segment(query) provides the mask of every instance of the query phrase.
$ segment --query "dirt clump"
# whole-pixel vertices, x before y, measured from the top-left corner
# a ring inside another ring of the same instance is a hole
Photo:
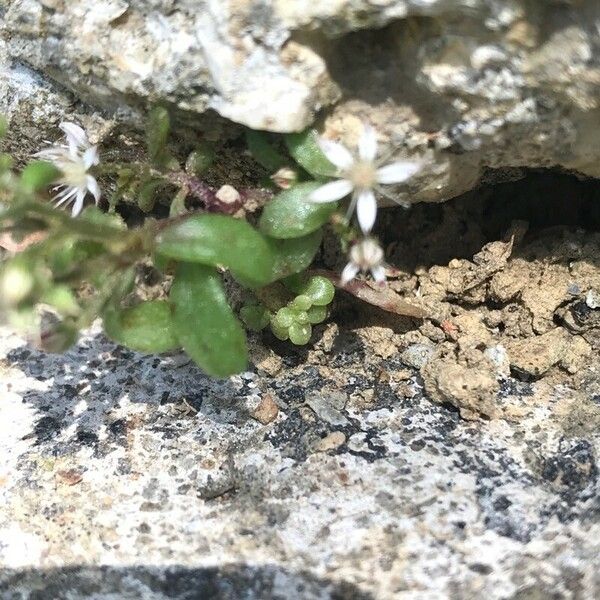
[[[530,408],[522,398],[501,393],[509,380],[536,382],[542,379],[552,386],[563,384],[574,390],[594,371],[600,346],[600,243],[599,228],[582,217],[582,223],[554,224],[545,215],[543,224],[508,218],[511,206],[498,208],[502,189],[483,190],[478,198],[467,196],[448,202],[442,207],[416,207],[399,217],[392,212],[382,224],[393,278],[388,286],[404,298],[418,302],[428,317],[409,328],[400,318],[396,325],[388,321],[383,328],[371,319],[368,325],[354,326],[353,332],[363,343],[369,356],[397,357],[403,366],[419,370],[427,395],[437,402],[454,404],[464,418],[517,418]],[[538,213],[527,206],[527,217]],[[529,198],[526,181],[523,194]],[[590,223],[593,230],[582,229]],[[490,205],[497,213],[490,214]],[[520,217],[518,209],[512,215]]]

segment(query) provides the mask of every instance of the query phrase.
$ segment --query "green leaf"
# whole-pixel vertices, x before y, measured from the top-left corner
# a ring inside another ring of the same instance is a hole
[[[319,203],[310,202],[308,195],[322,185],[317,182],[307,182],[296,185],[289,189],[281,192],[266,205],[259,220],[259,227],[262,232],[272,237],[284,239],[304,236],[318,229],[325,224],[337,208],[337,202]]]
[[[12,158],[9,154],[5,153],[0,153],[0,174],[1,174],[7,171],[12,168],[14,162]]]
[[[57,284],[46,290],[41,296],[40,301],[53,307],[60,313],[65,316],[77,317],[81,311],[75,295],[69,287],[61,284]]]
[[[0,115],[0,138],[1,140],[5,136],[8,129],[8,123],[6,119],[3,115]]]
[[[322,240],[322,231],[318,230],[306,236],[285,240],[272,240],[271,245],[276,255],[276,259],[272,281],[284,278],[295,273],[301,272],[310,266],[318,250]]]
[[[61,174],[60,170],[51,163],[43,161],[34,161],[26,166],[21,175],[21,184],[25,190],[32,191],[36,191],[44,189],[54,182]]]
[[[262,132],[254,130],[247,130],[246,135],[246,141],[250,152],[255,160],[266,169],[270,172],[273,173],[286,164],[285,158],[270,144],[266,135]]]
[[[220,279],[215,269],[197,264],[182,263],[178,267],[170,295],[170,300],[172,304],[174,329],[180,343],[186,352],[207,374],[217,377],[225,377],[243,371],[247,365],[247,351],[245,334],[241,325],[228,304]]]
[[[271,247],[269,241],[245,221],[224,215],[204,214],[191,216],[186,220],[164,230],[157,238],[157,252],[163,256],[181,261],[199,263],[212,266],[223,266],[229,268],[233,273],[250,286],[262,286],[274,280],[274,261],[276,253]]]
[[[110,227],[116,230],[127,230],[127,226],[121,216],[115,213],[104,213],[101,209],[94,205],[90,205],[83,210],[79,216],[79,220],[92,224],[104,227]]]
[[[302,311],[306,311],[310,309],[313,303],[312,299],[308,295],[300,294],[291,301],[289,305],[291,309]]]
[[[169,217],[171,218],[179,216],[188,213],[185,203],[188,193],[186,188],[181,188],[176,194],[170,204],[169,209]]]
[[[296,345],[303,345],[307,344],[310,340],[312,333],[312,326],[308,323],[295,323],[291,325],[288,332],[290,341]]]
[[[146,142],[149,153],[152,160],[156,161],[160,159],[162,155],[166,145],[170,129],[170,119],[168,111],[163,107],[157,106],[150,111],[148,118],[146,137]]]
[[[149,179],[142,183],[138,193],[137,203],[139,207],[143,212],[148,213],[153,209],[156,202],[157,192],[163,184],[163,181],[156,179]]]
[[[118,343],[138,351],[146,353],[159,353],[178,348],[180,345],[173,331],[173,321],[169,302],[155,300],[143,302],[135,306],[123,309],[108,308],[103,315],[105,332],[112,339]]]
[[[320,306],[316,305],[311,307],[308,311],[308,319],[311,324],[317,324],[323,322],[327,317],[328,311],[326,306]]]
[[[240,316],[247,328],[253,331],[260,331],[269,325],[271,316],[268,310],[263,305],[246,305],[241,308],[240,312]]]
[[[205,141],[198,144],[195,150],[191,152],[187,159],[185,167],[186,172],[192,175],[199,176],[203,175],[213,162],[215,158],[215,151],[213,146]]]
[[[284,341],[289,338],[289,326],[282,325],[276,320],[272,319],[270,325],[272,333],[280,340]]]
[[[291,155],[298,164],[315,177],[330,177],[336,175],[337,169],[326,157],[317,144],[317,135],[314,130],[308,129],[300,133],[288,134],[285,138],[286,144]]]
[[[335,287],[330,280],[325,277],[318,275],[307,278],[305,275],[296,275],[285,279],[284,284],[286,287],[297,294],[302,294],[307,296],[311,299],[313,304],[319,306],[326,306],[332,302],[335,294]]]

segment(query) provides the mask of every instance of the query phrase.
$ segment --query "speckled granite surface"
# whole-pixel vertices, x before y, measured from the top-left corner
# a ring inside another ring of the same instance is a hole
[[[0,597],[4,599],[78,598],[359,599],[591,599],[600,597],[600,501],[597,458],[600,447],[600,397],[591,388],[582,408],[581,394],[565,388],[551,390],[543,383],[504,382],[501,400],[523,407],[518,420],[462,421],[454,408],[432,404],[423,395],[417,374],[394,357],[385,359],[367,350],[353,332],[342,332],[325,353],[272,355],[248,373],[225,382],[212,382],[179,356],[145,357],[114,346],[93,330],[67,356],[45,356],[24,346],[19,338],[4,330],[2,336],[0,427]]]

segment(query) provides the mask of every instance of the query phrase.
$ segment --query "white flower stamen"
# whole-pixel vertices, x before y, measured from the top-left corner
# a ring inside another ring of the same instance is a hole
[[[360,272],[370,272],[373,278],[376,282],[381,284],[386,281],[384,262],[384,254],[383,250],[377,241],[371,237],[366,237],[361,240],[351,247],[349,254],[349,262],[343,270],[341,276],[341,285],[347,285]]]
[[[337,201],[352,193],[350,213],[356,208],[358,222],[364,234],[368,234],[372,229],[376,220],[377,204],[374,191],[381,192],[380,185],[403,183],[419,171],[422,165],[416,161],[401,161],[378,167],[376,131],[368,125],[364,125],[358,146],[358,157],[354,157],[346,147],[339,143],[323,139],[318,142],[321,149],[330,162],[338,168],[339,179],[325,184],[310,194],[309,199],[316,203]]]
[[[52,163],[61,171],[61,176],[55,189],[58,193],[53,197],[57,207],[72,202],[72,217],[76,216],[81,212],[86,194],[91,193],[97,204],[101,196],[100,188],[95,178],[87,172],[90,168],[100,162],[96,146],[91,145],[84,130],[76,124],[68,122],[62,122],[59,127],[65,134],[66,144],[56,143],[45,149],[38,152],[33,156]]]

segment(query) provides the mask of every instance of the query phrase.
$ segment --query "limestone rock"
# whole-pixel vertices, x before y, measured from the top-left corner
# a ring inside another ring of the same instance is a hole
[[[93,106],[108,109],[139,124],[145,106],[160,101],[179,108],[192,118],[217,114],[250,127],[281,132],[297,131],[311,124],[321,109],[325,111],[324,134],[354,144],[363,119],[372,122],[380,133],[380,142],[399,156],[416,155],[426,161],[422,173],[402,193],[402,200],[442,201],[474,187],[492,169],[558,166],[592,176],[600,175],[600,136],[596,135],[600,114],[600,56],[598,52],[600,7],[597,1],[521,3],[515,0],[319,0],[313,1],[263,0],[259,2],[203,0],[104,0],[92,3],[81,0],[6,0],[0,11],[3,20],[0,31],[10,63],[0,69],[0,81],[11,71],[19,88],[31,84],[13,75],[27,73],[59,83]],[[61,88],[52,88],[52,94],[64,94]],[[6,100],[0,102],[0,110],[6,110]]]
[[[274,375],[250,371],[221,382],[208,379],[195,366],[172,357],[143,356],[110,343],[95,328],[64,356],[44,355],[23,345],[23,340],[0,328],[0,596],[4,598],[155,598],[159,600],[209,597],[215,600],[297,598],[305,600],[392,600],[414,598],[516,600],[526,597],[597,598],[600,587],[600,549],[598,457],[600,453],[600,384],[596,370],[579,390],[536,382],[503,381],[498,401],[531,408],[512,420],[464,421],[453,407],[429,401],[417,376],[407,379],[397,358],[350,352],[344,343],[328,351],[327,358],[338,376],[299,360]],[[250,416],[252,408],[269,393],[281,400],[278,418],[265,426]],[[305,403],[320,393],[346,418],[337,426],[316,415]],[[390,378],[377,384],[374,401],[366,409],[358,396],[373,388],[373,379],[382,368]],[[399,397],[399,377],[414,393]],[[476,375],[475,361],[463,366]]]
[[[492,418],[499,416],[502,411],[496,400],[499,387],[497,379],[497,367],[491,359],[482,351],[472,348],[465,352],[456,352],[451,348],[441,345],[432,359],[427,362],[421,370],[428,395],[436,402],[449,403],[458,408],[462,417],[466,419],[475,419],[483,415]]]

